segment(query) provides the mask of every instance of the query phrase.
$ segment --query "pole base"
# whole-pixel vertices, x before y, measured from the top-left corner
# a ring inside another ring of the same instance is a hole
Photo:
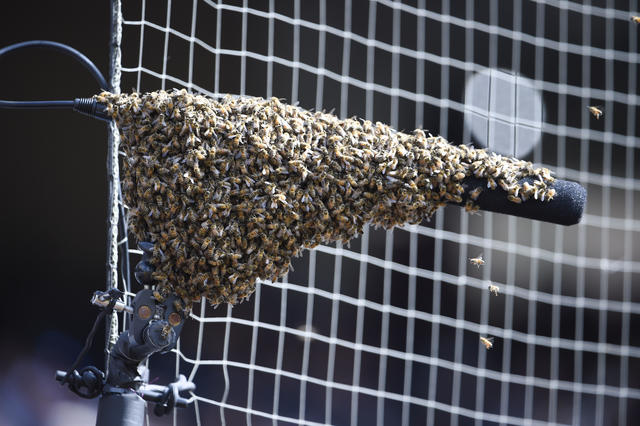
[[[100,395],[97,417],[96,426],[144,426],[146,403],[140,396],[133,392],[126,392],[124,393],[111,393]]]

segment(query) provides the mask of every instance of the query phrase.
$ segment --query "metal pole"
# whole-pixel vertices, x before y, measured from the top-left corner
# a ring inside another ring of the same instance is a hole
[[[122,393],[104,393],[100,396],[98,409],[96,426],[142,426],[144,423],[144,418],[146,410],[146,403],[140,396],[133,392],[129,391]]]
[[[107,166],[109,193],[108,221],[109,227],[107,235],[107,290],[117,286],[118,267],[118,232],[119,210],[118,202],[119,192],[119,171],[118,156],[119,134],[115,124],[112,120],[109,124],[109,138],[108,143]],[[121,24],[122,18],[120,6],[120,0],[111,0],[111,24],[110,49],[109,90],[116,92],[119,90],[121,72],[120,68],[121,52],[120,48],[121,36]],[[118,320],[117,315],[111,315],[107,318],[105,350],[107,357],[104,368],[108,369],[108,352],[116,341],[118,336]]]
[[[109,131],[107,165],[109,194],[108,221],[109,227],[107,237],[107,290],[117,286],[118,266],[118,231],[119,209],[118,203],[119,191],[119,175],[118,152],[119,136],[115,123],[109,122]],[[146,410],[146,402],[133,391],[115,388],[113,392],[105,391],[100,397],[97,415],[96,426],[143,426]],[[110,57],[109,82],[110,87],[105,88],[115,93],[119,93],[121,71],[120,71],[121,49],[120,51],[122,17],[120,0],[111,0]],[[105,370],[108,374],[110,350],[118,339],[119,332],[117,313],[112,313],[106,321],[105,362]]]

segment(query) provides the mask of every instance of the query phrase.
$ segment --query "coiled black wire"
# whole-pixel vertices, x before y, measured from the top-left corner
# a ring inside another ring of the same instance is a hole
[[[70,109],[101,120],[110,121],[109,117],[104,106],[97,103],[93,98],[77,98],[73,100],[18,101],[0,100],[0,108],[21,109]],[[67,45],[56,42],[44,40],[33,40],[17,43],[0,49],[0,58],[13,51],[26,48],[43,48],[59,52],[70,56],[86,68],[96,80],[102,89],[108,89],[108,84],[105,78],[92,61],[79,51]]]

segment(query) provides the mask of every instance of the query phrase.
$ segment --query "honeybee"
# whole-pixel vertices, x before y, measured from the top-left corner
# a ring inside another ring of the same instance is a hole
[[[152,278],[157,281],[162,282],[162,281],[166,281],[168,278],[166,274],[160,271],[154,271],[152,274]]]
[[[454,180],[455,180],[459,181],[464,179],[465,177],[465,173],[461,172],[457,172],[454,176]]]
[[[480,178],[485,176],[485,167],[481,166],[476,166],[478,167],[474,167],[474,175],[476,178]],[[476,163],[480,163],[481,165],[481,161]]]
[[[600,105],[598,106],[589,106],[588,109],[591,114],[597,119],[598,119],[603,115],[602,106]]]
[[[336,219],[340,222],[344,223],[348,223],[349,222],[349,218],[341,214],[338,214],[336,217]]]
[[[502,179],[500,179],[499,178],[498,183],[502,189],[503,190],[506,192],[509,192],[511,188],[510,187],[506,181]]]
[[[547,201],[551,201],[554,197],[556,195],[556,191],[553,187],[546,192],[547,193],[542,195],[542,201],[544,201],[546,196]]]
[[[489,291],[495,295],[498,296],[499,291],[499,287],[495,285],[490,284],[488,287]]]
[[[477,199],[483,190],[484,189],[480,186],[478,187],[477,187],[472,191],[469,193],[469,197],[473,200],[477,200]]]
[[[497,186],[497,185],[494,179],[490,177],[488,177],[487,180],[487,187],[491,189],[491,190],[495,190]]]
[[[184,308],[182,304],[179,299],[175,299],[173,305],[177,312],[183,311]]]
[[[469,200],[469,201],[466,202],[465,207],[465,211],[470,214],[479,214],[478,212],[480,207],[477,205],[473,204],[473,202]]]
[[[167,324],[163,326],[161,330],[161,336],[165,339],[171,330],[171,325],[169,324]]]
[[[521,204],[522,203],[522,199],[519,197],[515,196],[511,194],[508,194],[507,197],[508,200],[512,202],[517,204]]]
[[[479,268],[480,266],[485,264],[485,262],[482,257],[482,255],[481,253],[478,257],[474,258],[469,258],[470,262],[474,265],[475,265]]]
[[[332,196],[328,199],[327,203],[327,207],[330,209],[334,209],[335,205],[335,198],[336,197]]]
[[[480,337],[480,339],[481,343],[485,346],[487,350],[492,348],[494,339],[493,337]]]
[[[200,247],[202,249],[200,250],[205,250],[211,243],[212,242],[212,238],[210,237],[205,237]]]
[[[632,16],[631,15],[631,19],[634,23],[639,24],[640,24],[640,16],[634,16],[636,15]]]
[[[155,290],[153,292],[153,297],[160,303],[164,302],[165,299],[159,291]]]

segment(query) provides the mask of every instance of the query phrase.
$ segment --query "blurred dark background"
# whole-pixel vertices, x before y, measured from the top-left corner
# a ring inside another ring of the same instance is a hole
[[[107,186],[106,175],[107,128],[105,124],[69,111],[22,111],[0,110],[3,167],[0,171],[3,182],[1,260],[3,275],[0,320],[0,425],[24,425],[87,424],[85,415],[95,416],[93,409],[83,412],[81,406],[74,408],[75,416],[60,417],[68,401],[78,405],[86,402],[59,387],[53,379],[55,370],[68,368],[79,352],[98,312],[88,301],[94,290],[105,288]],[[68,2],[23,1],[4,3],[0,17],[0,47],[32,39],[46,39],[68,44],[88,56],[106,77],[109,63],[109,1],[72,1]],[[0,98],[12,100],[65,99],[91,96],[99,90],[98,84],[83,67],[67,56],[33,48],[12,53],[0,59]],[[101,326],[93,347],[84,362],[103,366],[103,330]],[[96,406],[94,399],[86,404]]]

